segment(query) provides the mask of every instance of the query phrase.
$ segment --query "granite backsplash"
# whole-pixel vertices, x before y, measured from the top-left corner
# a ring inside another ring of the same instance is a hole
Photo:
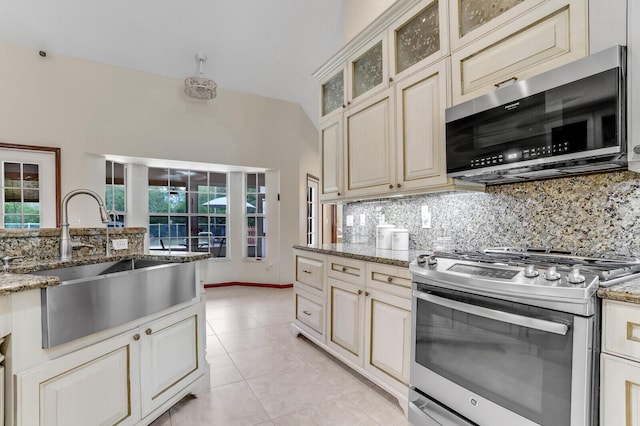
[[[574,251],[586,255],[622,254],[640,256],[640,174],[624,171],[486,187],[486,193],[455,192],[428,194],[407,197],[348,203],[343,208],[343,242],[375,244],[376,227],[382,214],[387,223],[410,230],[410,249],[421,250],[444,249],[476,250],[492,246],[541,247]],[[421,217],[422,206],[426,206],[431,214],[431,229],[422,228]],[[349,215],[354,217],[353,226],[346,226]],[[365,226],[359,226],[361,214],[365,216]]]

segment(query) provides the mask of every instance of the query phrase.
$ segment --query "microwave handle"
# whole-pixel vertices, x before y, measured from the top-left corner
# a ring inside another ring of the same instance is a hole
[[[464,312],[474,315],[521,326],[561,335],[566,335],[569,327],[565,324],[519,315],[460,302],[438,296],[428,293],[419,292],[414,290],[413,295],[422,300],[442,306],[447,308]]]

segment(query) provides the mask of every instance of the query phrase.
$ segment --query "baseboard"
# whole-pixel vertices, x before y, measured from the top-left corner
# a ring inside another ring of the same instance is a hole
[[[226,287],[231,286],[240,286],[255,287],[276,288],[281,289],[294,287],[292,283],[288,284],[273,284],[261,283],[239,282],[227,282],[225,283],[220,283],[204,284],[204,288]]]

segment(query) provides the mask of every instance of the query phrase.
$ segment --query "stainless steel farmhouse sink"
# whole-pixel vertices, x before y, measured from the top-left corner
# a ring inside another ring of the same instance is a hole
[[[133,259],[119,261],[107,262],[34,272],[37,275],[57,276],[62,281],[60,285],[42,289],[42,347],[47,348],[71,341],[97,332],[105,330],[188,301],[197,296],[197,286],[195,278],[195,262],[175,263],[159,260]]]

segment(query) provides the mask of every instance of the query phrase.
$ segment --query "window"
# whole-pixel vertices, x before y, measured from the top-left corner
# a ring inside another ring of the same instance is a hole
[[[247,258],[256,260],[260,260],[266,257],[266,185],[265,173],[245,173],[245,182],[246,218],[245,222],[246,248],[245,253]]]
[[[106,173],[105,204],[106,208],[110,213],[110,218],[109,227],[125,227],[126,203],[125,165],[108,160],[106,162]]]
[[[1,199],[0,214],[0,227],[11,229],[23,229],[47,227],[56,227],[60,194],[59,187],[59,148],[4,144],[0,144],[0,194]]]
[[[228,220],[227,197],[227,175],[222,173],[164,168],[148,168],[149,222],[150,250],[206,252],[210,252],[215,257],[227,257],[227,224]]]
[[[306,243],[310,245],[315,245],[318,241],[318,201],[319,179],[311,175],[307,174],[307,183],[306,206],[306,228],[307,230]]]

